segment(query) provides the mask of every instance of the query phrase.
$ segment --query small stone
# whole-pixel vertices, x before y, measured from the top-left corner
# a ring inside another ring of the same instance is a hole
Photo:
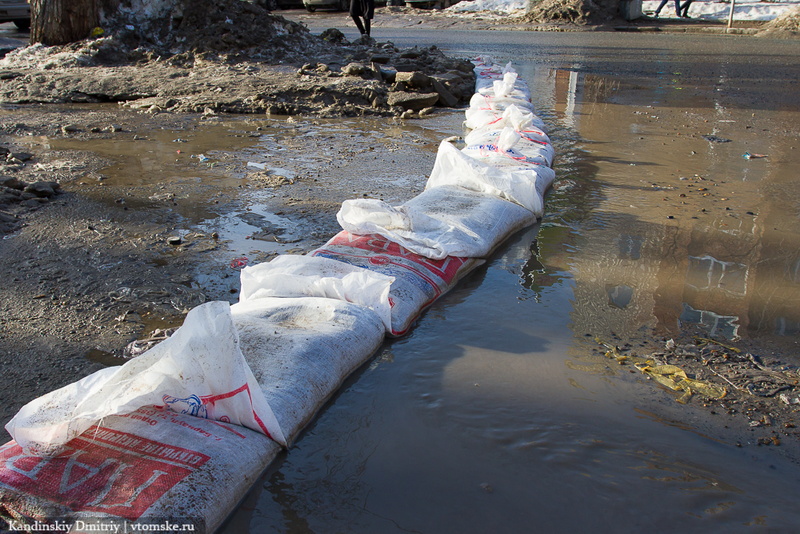
[[[418,71],[413,71],[411,72],[397,72],[395,79],[396,82],[403,83],[410,87],[417,88],[422,88],[430,86],[431,81],[430,77],[423,73]]]
[[[26,162],[32,159],[33,155],[29,153],[23,152],[12,152],[6,157],[9,159],[13,159],[17,160],[21,162]]]
[[[396,106],[417,111],[435,105],[439,98],[439,93],[408,93],[407,92],[390,92],[387,103],[391,106]]]
[[[60,185],[56,182],[51,182],[39,181],[25,187],[24,191],[30,193],[40,198],[49,198],[57,194],[60,189]]]

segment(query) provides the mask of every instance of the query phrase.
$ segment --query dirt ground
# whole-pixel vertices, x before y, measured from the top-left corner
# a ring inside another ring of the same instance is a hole
[[[390,105],[393,90],[425,91],[387,80],[383,69],[410,69],[450,77],[464,65],[434,50],[402,51],[385,42],[343,43],[334,31],[327,42],[310,35],[303,25],[276,18],[264,31],[249,26],[225,33],[217,30],[226,20],[213,20],[212,13],[195,25],[213,27],[222,38],[199,45],[185,35],[147,47],[133,30],[117,39],[102,39],[56,49],[31,48],[11,55],[0,67],[0,152],[4,159],[0,173],[0,272],[5,273],[0,296],[0,423],[5,424],[24,403],[110,364],[122,363],[129,343],[152,336],[156,328],[177,327],[188,310],[206,300],[236,300],[237,269],[219,269],[225,246],[213,232],[175,236],[181,221],[176,208],[182,201],[156,184],[117,198],[111,188],[104,189],[102,171],[110,162],[95,152],[52,149],[47,143],[22,145],[19,138],[108,140],[118,136],[147,138],[160,130],[178,131],[228,112],[327,117],[354,116],[418,117],[420,110]],[[760,444],[773,445],[797,438],[795,403],[800,403],[797,372],[773,366],[761,347],[732,347],[694,339],[688,334],[671,347],[660,339],[644,340],[634,349],[623,340],[605,340],[598,350],[622,364],[641,364],[637,356],[652,356],[655,364],[680,364],[690,376],[725,386],[725,398],[702,400],[712,414],[723,414],[745,430],[768,427]],[[275,189],[276,208],[284,217],[301,219],[315,231],[296,244],[295,252],[308,252],[338,230],[335,217],[341,201],[330,196],[321,171],[317,178],[301,177],[265,185]],[[380,8],[378,25],[524,29],[523,21],[457,17],[406,8]],[[213,205],[236,193],[236,185],[197,200]],[[287,37],[291,50],[279,52],[263,45],[276,35]],[[346,158],[348,139],[326,140]],[[117,108],[68,105],[118,102]],[[578,25],[549,25],[552,30],[580,30]],[[215,284],[197,282],[214,278]]]

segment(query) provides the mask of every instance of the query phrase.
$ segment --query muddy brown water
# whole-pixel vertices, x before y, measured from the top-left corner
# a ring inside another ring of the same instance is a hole
[[[407,337],[390,342],[341,389],[290,451],[278,459],[226,525],[224,532],[292,533],[491,532],[792,531],[800,522],[795,500],[800,485],[797,446],[757,447],[758,429],[729,428],[729,421],[694,402],[681,406],[672,394],[596,354],[593,338],[641,340],[673,335],[694,326],[717,338],[758,340],[796,366],[800,323],[800,223],[798,219],[798,105],[785,96],[764,97],[797,86],[791,79],[771,88],[759,86],[758,76],[767,67],[797,73],[796,46],[792,43],[667,36],[623,37],[525,35],[527,45],[499,33],[491,37],[453,37],[474,45],[452,49],[466,56],[487,51],[514,65],[528,83],[557,150],[556,178],[541,224],[514,235],[492,258],[431,308]],[[306,249],[328,237],[315,221],[287,215],[275,201],[287,189],[253,186],[252,171],[324,183],[326,203],[364,195],[399,203],[422,190],[440,139],[461,133],[461,111],[417,122],[365,119],[318,120],[230,117],[134,138],[89,141],[29,139],[57,150],[91,150],[114,161],[101,185],[87,184],[82,193],[114,203],[148,179],[161,181],[165,194],[175,195],[184,232],[219,232],[226,259],[245,256],[254,261]],[[630,50],[657,50],[657,60],[644,69]],[[207,270],[198,275],[204,285],[224,284]],[[710,49],[729,49],[724,61],[715,64]],[[392,36],[424,44],[419,33]]]
[[[392,342],[346,385],[289,453],[280,458],[232,519],[225,532],[385,532],[468,533],[491,532],[792,531],[800,521],[794,497],[800,486],[795,442],[782,448],[755,446],[759,429],[734,428],[730,421],[701,408],[702,401],[679,405],[675,396],[624,368],[615,368],[594,352],[592,337],[638,339],[676,334],[683,328],[697,328],[716,338],[760,340],[796,367],[800,318],[798,188],[798,107],[781,96],[765,101],[752,75],[759,62],[780,64],[794,45],[788,42],[720,42],[712,38],[607,38],[605,47],[593,46],[600,37],[529,38],[568,51],[541,61],[506,53],[497,45],[498,60],[512,60],[529,85],[557,149],[557,182],[548,197],[543,223],[511,238],[488,263],[433,306],[408,337]],[[692,59],[717,48],[732,47],[712,79],[705,78]],[[660,65],[646,72],[625,52],[638,47],[658,48]],[[797,71],[796,61],[788,58],[783,75]]]

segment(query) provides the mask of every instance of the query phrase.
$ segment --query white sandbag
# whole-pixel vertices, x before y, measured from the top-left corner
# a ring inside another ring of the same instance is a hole
[[[516,73],[511,62],[509,62],[504,66],[498,64],[489,56],[479,57],[472,61],[475,66],[473,70],[476,76],[476,93],[482,90],[493,86],[494,81],[502,79],[507,73]]]
[[[522,109],[515,105],[511,105],[504,110],[498,116],[498,112],[489,110],[480,114],[473,112],[470,118],[465,121],[465,126],[473,130],[500,130],[506,127],[510,127],[519,132],[525,131],[531,134],[536,134],[540,133],[545,136],[546,129],[544,123],[540,118],[530,111]]]
[[[422,312],[457,283],[461,278],[483,263],[482,259],[450,256],[440,260],[431,259],[413,252],[377,234],[359,235],[343,231],[330,239],[326,244],[312,252],[312,256],[329,258],[361,267],[390,276],[395,279],[391,286],[389,296],[392,312],[392,328],[389,333],[393,336],[405,335]]]
[[[217,530],[280,451],[282,447],[264,435],[240,426],[176,413],[162,408],[144,407],[125,415],[108,417],[69,442],[60,455],[45,457],[28,454],[13,440],[0,448],[0,509],[11,525],[21,531],[46,530],[48,526],[84,523],[86,528],[74,528],[71,532],[129,532],[170,522],[176,530],[211,533]]]
[[[370,199],[345,200],[336,217],[345,231],[359,235],[378,234],[416,253],[432,259],[442,259],[448,256],[485,257],[504,239],[511,233],[536,221],[533,214],[521,206],[493,195],[489,195],[450,185],[439,187],[432,187],[396,208],[378,200]],[[403,218],[409,222],[403,227],[395,226],[385,227],[381,224],[388,220],[399,220]],[[399,211],[404,217],[387,215]]]
[[[5,427],[20,446],[37,454],[54,454],[69,441],[105,417],[129,413],[143,406],[164,406],[175,412],[242,425],[262,433],[284,445],[286,441],[274,416],[240,351],[238,337],[230,315],[230,305],[225,302],[210,302],[192,309],[179,329],[169,338],[138,357],[121,366],[106,368],[69,385],[38,398],[25,405]]]
[[[470,190],[492,195],[514,202],[531,211],[538,219],[543,216],[543,197],[555,177],[554,170],[542,165],[534,165],[503,168],[495,165],[491,165],[470,157],[447,142],[442,142],[439,147],[433,169],[426,186],[431,188],[449,185],[456,185]]]
[[[551,157],[553,153],[551,149],[544,145],[530,144],[523,145],[524,151],[517,146],[505,149],[498,145],[490,142],[489,143],[473,144],[468,145],[462,149],[462,152],[470,157],[480,160],[488,164],[503,167],[511,166],[536,165],[550,166],[552,161]]]
[[[261,298],[238,303],[231,307],[232,315],[240,336],[242,351],[278,421],[290,444],[348,376],[372,356],[383,341],[386,329],[379,317],[366,308],[339,300],[310,297],[298,298]]]
[[[555,153],[551,142],[549,136],[540,130],[532,127],[528,129],[518,130],[513,131],[519,135],[519,140],[511,146],[521,151],[530,146],[538,146],[543,147],[554,157]],[[470,131],[464,138],[465,145],[498,144],[498,140],[502,130],[495,127],[488,127]]]
[[[476,93],[498,97],[504,97],[508,96],[523,99],[529,101],[531,100],[531,95],[526,83],[522,80],[519,80],[517,72],[508,72],[503,75],[501,79],[494,79],[490,84],[481,84],[481,86],[476,88]]]
[[[503,111],[512,105],[535,114],[534,106],[527,97],[497,96],[487,95],[489,94],[474,93],[469,102],[469,107],[465,112],[465,116],[469,119],[470,115],[481,110]]]
[[[543,136],[547,139],[540,139],[549,142],[549,138],[547,138],[543,121],[533,113],[513,105],[505,109],[500,117],[492,123],[481,126],[471,127],[474,131],[469,133],[483,131],[494,131],[501,130],[507,126],[522,134],[536,138]]]
[[[496,146],[498,151],[511,150],[532,162],[552,166],[555,152],[548,136],[539,130],[513,130],[509,125],[502,130],[486,128],[471,131],[464,139],[464,143],[469,147],[492,145]],[[516,140],[509,145],[507,137],[504,132],[510,129],[516,134]],[[473,157],[476,157],[465,149],[463,151]]]
[[[391,328],[391,309],[388,297],[393,278],[366,269],[325,258],[295,255],[281,255],[268,262],[246,267],[241,272],[240,302],[265,297],[319,297],[336,299],[357,304],[371,310],[379,316],[384,323],[387,330]]]
[[[502,109],[490,109],[470,108],[465,113],[466,121],[465,119],[464,126],[469,129],[477,129],[490,127],[493,129],[501,129],[506,126],[510,126],[517,130],[522,130],[526,128],[511,121],[515,120],[520,122],[524,121],[539,130],[546,132],[546,127],[543,121],[530,110],[512,104]]]

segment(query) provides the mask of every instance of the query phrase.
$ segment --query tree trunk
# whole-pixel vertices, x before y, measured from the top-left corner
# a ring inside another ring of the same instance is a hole
[[[48,46],[65,44],[88,38],[92,29],[98,25],[98,8],[96,0],[31,0],[31,43],[41,43]]]

